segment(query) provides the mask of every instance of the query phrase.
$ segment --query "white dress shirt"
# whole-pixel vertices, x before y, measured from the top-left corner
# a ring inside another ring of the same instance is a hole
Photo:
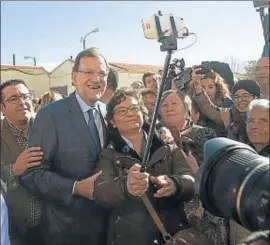
[[[76,90],[75,95],[77,100],[83,113],[87,124],[88,124],[89,120],[89,115],[88,113],[89,109],[94,109],[93,111],[95,122],[98,132],[100,140],[101,146],[102,149],[104,146],[104,137],[103,126],[101,116],[97,107],[98,106],[92,107],[91,107],[85,102],[84,101],[79,95]]]

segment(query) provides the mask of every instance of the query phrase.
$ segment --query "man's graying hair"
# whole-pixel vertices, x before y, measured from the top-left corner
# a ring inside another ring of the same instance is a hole
[[[269,100],[265,99],[255,99],[251,101],[248,107],[247,116],[247,118],[250,118],[251,111],[255,108],[260,108],[266,110],[270,111],[269,110]]]
[[[86,49],[80,52],[75,59],[74,65],[73,68],[73,72],[78,72],[79,70],[80,62],[82,58],[87,57],[92,57],[99,58],[103,59],[106,65],[107,71],[109,71],[109,65],[107,61],[104,57],[99,51],[97,48],[93,47],[92,48]]]

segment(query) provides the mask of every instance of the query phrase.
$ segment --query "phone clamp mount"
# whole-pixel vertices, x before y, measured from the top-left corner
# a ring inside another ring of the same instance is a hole
[[[162,31],[162,28],[160,23],[160,19],[159,17],[163,15],[161,11],[158,11],[158,14],[153,16],[155,16],[156,27],[158,35],[158,42],[162,43],[161,44],[160,50],[163,52],[166,51],[172,51],[177,50],[177,31],[175,21],[173,16],[171,14],[170,18],[171,28],[171,33],[170,35],[166,35],[166,34],[169,30]]]
[[[155,105],[153,112],[151,123],[148,135],[144,153],[142,158],[141,169],[142,172],[147,171],[147,165],[149,160],[150,152],[150,147],[151,147],[157,119],[159,111],[161,99],[163,92],[165,88],[167,78],[167,74],[169,69],[172,53],[173,51],[177,50],[177,38],[178,36],[175,21],[173,16],[171,14],[170,18],[171,30],[165,30],[163,33],[161,26],[159,17],[163,15],[162,14],[159,10],[157,15],[153,15],[155,16],[156,27],[158,35],[158,40],[161,44],[160,51],[165,52],[166,50],[167,54],[165,60],[161,83],[159,89]]]

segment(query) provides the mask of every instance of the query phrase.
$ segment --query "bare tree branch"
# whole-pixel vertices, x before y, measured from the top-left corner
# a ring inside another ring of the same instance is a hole
[[[242,63],[239,58],[237,58],[232,56],[230,57],[225,57],[223,60],[223,62],[228,63],[231,69],[234,74],[239,74],[241,71],[241,63]]]
[[[245,67],[246,75],[248,79],[252,79],[255,80],[255,74],[257,61],[256,60],[252,60],[247,62]]]

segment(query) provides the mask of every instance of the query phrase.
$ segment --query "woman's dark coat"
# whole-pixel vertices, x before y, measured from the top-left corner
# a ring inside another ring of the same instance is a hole
[[[136,163],[140,163],[141,157],[132,149],[127,144],[120,135],[117,129],[113,129],[109,135],[109,143],[106,149],[101,152],[99,162],[97,166],[97,171],[102,170],[103,174],[98,179],[95,184],[95,190],[94,197],[96,202],[105,208],[111,210],[110,222],[108,236],[108,244],[121,245],[150,245],[154,244],[154,240],[160,240],[160,235],[148,212],[140,198],[130,195],[127,189],[127,175],[130,167]],[[188,227],[188,222],[183,207],[183,202],[192,199],[194,192],[194,185],[192,179],[187,178],[183,175],[191,175],[191,170],[185,161],[180,151],[174,146],[165,144],[154,134],[147,171],[151,175],[156,176],[163,175],[167,175],[172,178],[177,187],[176,195],[172,197],[156,198],[153,197],[154,188],[152,186],[147,194],[152,201],[161,218],[169,232],[173,233],[181,229]],[[144,125],[144,131],[147,133],[149,129],[148,125]]]

